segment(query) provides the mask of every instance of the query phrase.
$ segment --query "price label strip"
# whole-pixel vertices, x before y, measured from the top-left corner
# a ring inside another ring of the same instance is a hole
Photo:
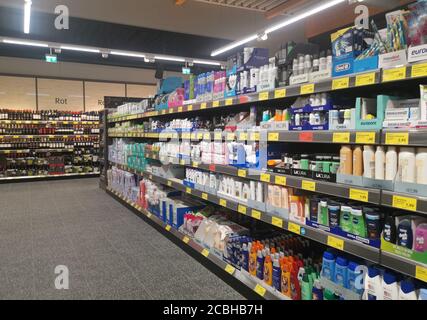
[[[383,82],[388,82],[393,81],[402,80],[406,78],[406,67],[401,67],[399,68],[398,68],[383,70]]]
[[[333,135],[333,143],[349,143],[350,141],[350,133],[348,132],[335,132]]]
[[[336,90],[349,88],[350,81],[349,77],[345,77],[345,78],[334,79],[332,83],[332,90]]]
[[[412,65],[411,76],[413,78],[419,77],[423,77],[427,76],[427,63],[423,63],[423,64]]]
[[[406,132],[399,133],[386,133],[386,144],[389,145],[408,145],[409,143],[409,134],[410,133]]]
[[[266,289],[262,286],[258,284],[257,284],[255,288],[254,289],[255,292],[262,297],[264,297],[266,292]]]
[[[247,171],[245,170],[238,170],[238,176],[244,178],[248,177],[247,176]]]
[[[369,202],[369,192],[364,190],[354,189],[350,189],[349,192],[349,198],[353,200],[364,202]]]
[[[269,174],[264,174],[266,173],[262,174],[261,173],[260,180],[263,182],[270,183],[271,179],[271,175]]]
[[[279,141],[279,133],[277,132],[270,132],[268,135],[268,141],[276,142]]]
[[[285,98],[287,94],[287,90],[285,89],[276,89],[275,91],[274,98],[276,99]]]
[[[344,251],[344,240],[332,236],[328,236],[327,241],[327,245],[334,248],[339,250]]]
[[[283,219],[276,217],[272,217],[272,225],[273,225],[279,228],[283,228],[283,223],[284,225]]]
[[[238,212],[242,214],[246,215],[247,211],[247,207],[242,205],[239,205],[238,208]]]
[[[408,197],[394,195],[392,201],[392,206],[395,208],[411,211],[416,212],[417,210],[417,199]]]
[[[424,282],[427,282],[427,268],[422,266],[416,266],[416,272],[415,276],[417,280],[418,279]]]
[[[259,95],[258,100],[260,101],[264,101],[269,99],[269,92],[263,92],[259,93]]]
[[[233,275],[236,269],[232,266],[228,264],[227,265],[225,268],[225,271],[231,275]]]
[[[376,79],[376,75],[374,71],[373,73],[368,73],[356,76],[356,80],[355,85],[358,86],[363,86],[375,84]]]
[[[375,144],[376,140],[376,132],[357,132],[356,135],[356,144]]]
[[[313,84],[309,84],[301,86],[300,90],[300,94],[303,95],[311,94],[314,93],[315,89],[315,85]]]
[[[292,222],[289,222],[288,225],[288,229],[289,231],[299,235],[301,234],[301,226]]]
[[[252,209],[252,213],[251,214],[252,218],[254,218],[258,220],[261,220],[261,212],[257,210]]]
[[[300,187],[304,190],[315,192],[316,190],[316,184],[315,182],[303,180],[302,183],[302,187]]]

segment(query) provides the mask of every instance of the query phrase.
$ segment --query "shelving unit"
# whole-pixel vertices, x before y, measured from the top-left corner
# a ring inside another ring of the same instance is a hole
[[[290,221],[286,218],[252,208],[248,205],[228,198],[187,187],[182,180],[169,179],[146,172],[139,172],[126,166],[110,163],[118,168],[146,178],[210,203],[218,205],[240,214],[245,215],[285,231],[291,232],[325,245],[389,268],[427,283],[427,265],[406,259],[366,244],[361,240],[352,240],[303,224]],[[427,130],[418,131],[408,130],[374,130],[360,131],[356,130],[338,131],[292,131],[262,130],[257,132],[250,131],[231,133],[211,132],[147,132],[139,131],[117,132],[109,131],[108,138],[115,138],[146,139],[150,141],[166,141],[170,139],[178,139],[194,141],[208,140],[225,141],[259,141],[269,143],[295,143],[381,145],[409,146],[418,147],[427,145]],[[391,80],[383,75],[389,71],[381,70],[310,84],[296,85],[264,92],[215,101],[196,103],[166,110],[109,118],[105,128],[118,122],[131,121],[138,122],[159,117],[189,116],[200,111],[221,112],[232,112],[242,107],[253,105],[265,106],[269,103],[278,103],[303,95],[341,90],[349,92],[375,86],[384,87],[427,77],[427,63],[406,66],[406,76]],[[427,215],[427,199],[389,191],[309,179],[301,177],[241,168],[231,166],[207,164],[160,156],[158,152],[146,152],[146,158],[154,160],[165,161],[178,165],[272,184],[294,188],[380,206],[392,207]],[[331,283],[321,282],[324,286],[350,299],[360,299],[357,294],[338,288]]]

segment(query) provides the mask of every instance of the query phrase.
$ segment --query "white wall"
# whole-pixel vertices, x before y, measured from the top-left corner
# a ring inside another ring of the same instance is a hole
[[[41,60],[4,57],[0,57],[0,74],[10,74],[25,75],[67,78],[95,80],[118,82],[129,82],[156,85],[155,70],[119,67],[77,63],[61,62],[54,64],[47,63]],[[165,72],[164,76],[177,75],[182,75],[172,72]]]

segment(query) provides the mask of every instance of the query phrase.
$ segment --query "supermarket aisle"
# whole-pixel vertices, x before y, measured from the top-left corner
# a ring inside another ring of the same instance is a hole
[[[0,280],[0,299],[240,299],[244,298],[143,221],[103,192],[98,187],[98,178],[78,180],[23,183],[19,184],[0,185]],[[67,266],[69,271],[69,290],[55,290],[55,267],[59,265]]]

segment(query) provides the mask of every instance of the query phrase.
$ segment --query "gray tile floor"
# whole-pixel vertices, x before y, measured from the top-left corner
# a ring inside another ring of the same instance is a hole
[[[0,299],[243,299],[243,297],[146,223],[98,188],[98,178],[77,180],[20,183],[0,185]],[[67,266],[69,271],[69,290],[55,290],[55,267],[59,265]]]

